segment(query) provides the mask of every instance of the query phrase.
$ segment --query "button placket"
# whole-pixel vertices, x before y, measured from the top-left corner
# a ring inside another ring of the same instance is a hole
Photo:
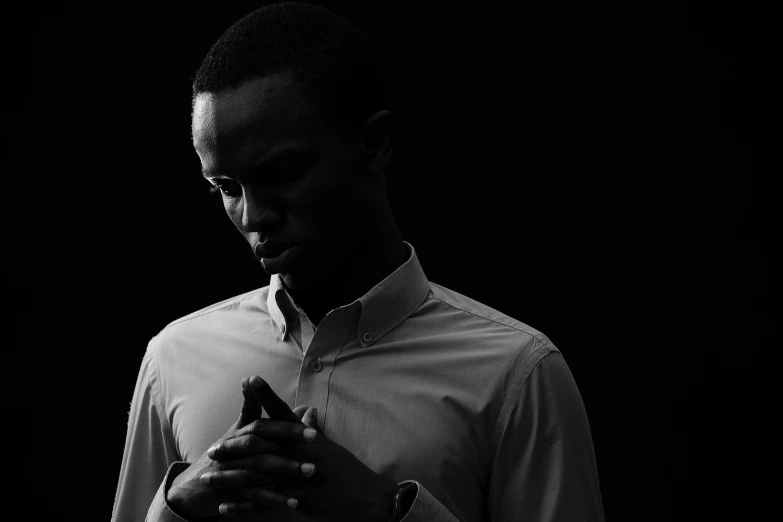
[[[298,381],[295,401],[297,405],[305,405],[318,408],[318,421],[325,433],[328,406],[329,384],[331,374],[335,367],[335,361],[344,347],[359,310],[356,306],[352,308],[334,310],[322,319],[312,337],[303,358]]]

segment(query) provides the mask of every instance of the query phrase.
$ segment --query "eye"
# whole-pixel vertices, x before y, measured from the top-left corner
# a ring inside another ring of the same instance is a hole
[[[233,187],[233,182],[228,181],[224,180],[215,180],[211,187],[209,189],[211,193],[215,193],[219,191],[224,195],[228,197],[235,197],[239,195],[242,191],[236,192],[236,187]]]

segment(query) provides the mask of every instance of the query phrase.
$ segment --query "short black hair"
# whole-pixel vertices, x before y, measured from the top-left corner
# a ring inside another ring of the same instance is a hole
[[[193,100],[201,93],[218,94],[228,88],[235,88],[244,81],[271,73],[292,71],[303,88],[309,105],[343,137],[353,137],[367,118],[378,111],[387,108],[389,95],[384,83],[379,63],[358,29],[346,19],[321,6],[292,2],[283,2],[264,6],[246,15],[227,29],[207,53],[193,80]]]

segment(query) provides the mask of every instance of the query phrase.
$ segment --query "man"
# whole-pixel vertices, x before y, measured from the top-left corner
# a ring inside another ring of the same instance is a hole
[[[384,172],[392,157],[395,119],[385,107],[382,83],[355,27],[323,8],[287,2],[260,8],[233,25],[210,50],[194,80],[192,139],[206,179],[220,192],[226,212],[271,277],[269,285],[205,308],[171,323],[149,342],[133,396],[113,520],[193,520],[231,515],[241,520],[452,521],[547,521],[604,520],[591,434],[581,397],[561,353],[541,332],[484,305],[427,280],[412,245],[402,239],[387,201]]]

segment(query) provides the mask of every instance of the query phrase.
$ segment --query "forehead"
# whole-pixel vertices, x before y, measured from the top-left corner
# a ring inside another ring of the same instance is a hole
[[[274,144],[270,141],[298,139],[312,126],[312,113],[305,100],[302,89],[298,86],[292,74],[278,73],[245,81],[236,88],[216,93],[207,93],[199,94],[194,101],[192,120],[193,144],[197,151],[208,151],[215,152],[224,146],[233,146],[240,145],[252,137],[254,142],[259,142],[258,138],[265,138],[271,148]]]

